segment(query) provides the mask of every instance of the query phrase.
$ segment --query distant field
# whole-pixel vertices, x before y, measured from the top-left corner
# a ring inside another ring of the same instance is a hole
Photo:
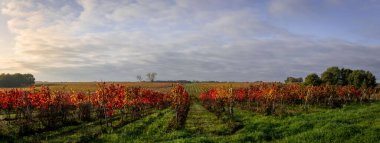
[[[66,90],[85,91],[90,91],[92,92],[94,91],[98,88],[97,84],[100,82],[38,82],[34,85],[39,86],[44,85],[49,87],[50,89],[55,90]],[[134,87],[138,86],[150,89],[153,89],[161,91],[166,91],[171,88],[174,83],[160,82],[152,82],[154,83],[148,82],[110,82],[112,83],[125,85],[127,87]],[[250,85],[252,83],[242,82],[237,82],[233,83],[195,83],[199,89],[205,89],[222,86],[232,86],[235,88],[242,87],[246,87]]]
[[[127,123],[121,124],[119,115],[113,116],[113,127],[106,128],[100,125],[97,120],[72,124],[50,130],[42,130],[33,134],[18,136],[16,129],[8,125],[7,121],[0,121],[0,142],[82,142],[293,142],[372,142],[380,142],[380,102],[362,103],[351,103],[335,109],[311,106],[308,112],[295,112],[294,114],[276,115],[267,115],[250,111],[237,107],[235,109],[235,115],[233,120],[229,120],[223,115],[218,115],[206,109],[197,99],[199,94],[211,88],[223,86],[231,86],[235,88],[249,86],[249,83],[193,83],[189,84],[185,84],[185,89],[190,95],[191,99],[191,103],[183,129],[175,130],[170,128],[172,120],[175,116],[175,111],[171,108],[157,109],[147,109],[139,119],[126,118]],[[49,82],[47,83],[37,83],[36,86],[44,85],[48,86],[53,90],[67,89],[68,90],[93,91],[97,90],[97,82]],[[164,92],[168,92],[172,88],[172,83],[127,82],[120,82],[126,86],[139,86]],[[293,107],[296,109],[302,109],[301,105]]]
[[[101,82],[38,82],[37,81],[36,86],[46,85],[44,86],[49,86],[50,89],[55,90],[61,90],[63,89],[81,91],[94,91],[98,88],[97,84]],[[162,83],[140,82],[110,82],[112,83],[125,85],[127,87],[131,87],[140,86],[146,88],[156,89],[167,88],[171,87],[173,83]]]

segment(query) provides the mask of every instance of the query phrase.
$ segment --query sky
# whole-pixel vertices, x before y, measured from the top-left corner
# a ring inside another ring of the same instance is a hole
[[[327,67],[336,66],[342,68],[361,69],[370,71],[380,78],[380,1],[375,0],[191,0],[0,0],[0,73],[32,73],[38,81],[136,81],[136,75],[144,75],[149,72],[157,72],[157,80],[208,80],[231,81],[283,81],[289,76],[304,77],[310,73],[321,74]]]

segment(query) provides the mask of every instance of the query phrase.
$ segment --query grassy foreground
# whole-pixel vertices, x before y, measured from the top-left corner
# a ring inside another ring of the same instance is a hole
[[[361,105],[359,104],[354,104],[346,106],[340,109],[320,109],[312,113],[303,113],[286,117],[272,116],[266,116],[248,111],[236,109],[235,120],[243,123],[243,126],[239,130],[231,132],[228,124],[220,119],[215,115],[196,103],[192,104],[184,129],[176,131],[168,130],[168,126],[175,113],[169,109],[157,111],[139,120],[130,123],[120,128],[116,129],[100,134],[102,131],[100,127],[93,125],[95,123],[85,123],[77,125],[66,126],[57,130],[40,133],[19,138],[14,138],[8,135],[0,135],[0,142],[104,142],[322,142],[368,142],[372,143],[380,141],[380,102]]]

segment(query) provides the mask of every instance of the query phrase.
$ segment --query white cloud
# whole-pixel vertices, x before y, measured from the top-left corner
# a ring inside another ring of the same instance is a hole
[[[311,8],[310,1],[300,0],[271,0],[271,1],[269,5],[269,11],[271,14],[278,15],[288,15],[301,14],[305,14],[305,12],[308,12],[312,10]]]
[[[377,50],[364,45],[354,44],[344,41],[336,41],[329,39],[317,39],[291,33],[285,29],[274,26],[252,7],[241,1],[234,2],[230,1],[223,3],[214,0],[206,1],[175,1],[171,0],[163,1],[148,0],[126,1],[83,0],[73,1],[29,1],[7,0],[2,8],[2,13],[10,17],[8,24],[9,29],[16,35],[15,42],[15,50],[16,58],[6,61],[15,65],[3,68],[9,71],[17,71],[21,69],[35,73],[38,80],[84,80],[88,81],[99,80],[135,80],[135,75],[153,71],[158,72],[159,79],[232,80],[281,80],[290,74],[304,75],[309,72],[319,72],[331,64],[354,67],[358,67],[358,62],[365,62],[370,65],[364,66],[380,73],[372,64],[379,64],[375,56],[380,54]],[[288,5],[272,5],[270,9],[272,13],[277,13],[291,10]],[[362,58],[368,52],[372,54]],[[349,55],[345,57],[342,53]]]

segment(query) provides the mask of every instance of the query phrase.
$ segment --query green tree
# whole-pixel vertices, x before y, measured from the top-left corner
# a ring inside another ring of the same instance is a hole
[[[351,71],[353,70],[349,69],[342,68],[340,71],[340,78],[338,82],[338,85],[346,85],[350,84],[348,83],[348,79],[349,75],[353,72]]]
[[[304,84],[306,85],[310,85],[317,86],[321,84],[322,82],[319,76],[315,73],[312,73],[306,76]]]
[[[25,84],[27,85],[31,85],[35,84],[35,79],[33,75],[29,73],[28,74],[24,74],[24,79],[25,77],[24,81],[25,79]]]
[[[341,72],[339,68],[337,67],[328,67],[326,71],[322,73],[321,77],[322,83],[332,85],[337,85],[339,80],[340,78],[341,80]]]
[[[0,75],[0,87],[20,87],[33,85],[35,83],[35,79],[33,75],[31,74],[20,74],[22,73],[8,74],[10,73],[4,74],[4,73]]]
[[[287,77],[287,80],[286,78],[285,83],[299,83],[303,82],[303,81],[302,77],[297,78],[293,77]]]
[[[366,71],[366,73],[367,85],[370,87],[376,87],[377,85],[376,81],[376,77],[369,71]]]
[[[348,83],[351,85],[355,86],[357,88],[372,88],[376,86],[376,79],[374,75],[371,72],[362,70],[353,70],[353,72],[349,75],[348,79]]]
[[[355,86],[356,88],[360,88],[363,83],[363,81],[365,77],[365,71],[361,70],[354,70],[349,76],[348,80],[349,84]]]

